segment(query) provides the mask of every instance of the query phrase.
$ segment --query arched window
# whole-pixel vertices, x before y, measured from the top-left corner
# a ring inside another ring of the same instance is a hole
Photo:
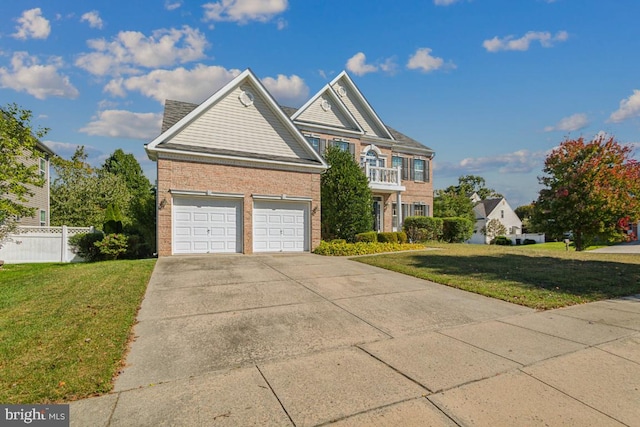
[[[374,146],[370,146],[365,149],[363,161],[370,166],[377,167],[385,167],[385,159],[378,153],[379,149]]]

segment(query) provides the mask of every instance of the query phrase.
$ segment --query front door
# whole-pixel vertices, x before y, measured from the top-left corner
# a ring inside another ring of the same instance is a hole
[[[378,232],[382,232],[382,197],[373,197],[373,209],[374,225],[373,230]]]

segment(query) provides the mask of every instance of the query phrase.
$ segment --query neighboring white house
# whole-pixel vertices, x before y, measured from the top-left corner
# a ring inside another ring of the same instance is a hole
[[[470,199],[475,202],[474,210],[476,221],[473,234],[467,243],[480,244],[489,244],[493,236],[487,235],[484,229],[490,221],[494,219],[498,221],[504,226],[506,231],[505,235],[513,240],[521,237],[522,229],[522,222],[515,212],[510,206],[504,197],[500,198],[481,200],[475,192]]]

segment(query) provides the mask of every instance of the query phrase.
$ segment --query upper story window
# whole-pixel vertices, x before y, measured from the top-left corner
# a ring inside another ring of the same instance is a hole
[[[41,178],[45,178],[46,176],[46,161],[44,158],[40,158],[40,172]]]
[[[385,159],[379,157],[376,151],[372,150],[370,150],[366,153],[365,160],[370,166],[377,167],[384,167],[385,165]]]
[[[422,182],[426,181],[425,176],[425,168],[426,170],[425,164],[425,160],[419,159],[414,159],[414,180],[417,181],[422,181]]]
[[[320,138],[311,136],[304,136],[316,152],[320,153]]]
[[[339,149],[343,151],[350,152],[352,151],[350,147],[350,143],[347,141],[334,141],[334,146],[338,147]]]
[[[403,160],[402,157],[396,156],[392,156],[392,168],[397,168],[398,166],[402,168],[403,164]]]

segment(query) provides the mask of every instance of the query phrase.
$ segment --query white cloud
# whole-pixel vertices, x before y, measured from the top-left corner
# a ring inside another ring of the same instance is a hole
[[[51,58],[48,64],[42,65],[35,56],[31,56],[26,52],[17,52],[13,54],[11,62],[11,69],[0,67],[0,86],[4,88],[9,88],[19,92],[24,91],[39,99],[45,99],[49,97],[76,98],[79,94],[78,90],[70,83],[69,77],[59,73],[58,69],[62,66],[62,62],[61,58],[55,57]]]
[[[538,32],[530,31],[520,38],[516,39],[511,35],[502,38],[496,37],[484,41],[483,46],[488,52],[509,51],[524,51],[528,50],[532,42],[537,41],[545,48],[552,47],[555,42],[563,42],[567,40],[569,36],[566,31],[560,31],[554,35],[549,32]]]
[[[185,25],[182,29],[161,29],[153,31],[152,35],[148,36],[136,31],[121,31],[111,42],[104,39],[93,39],[86,42],[95,52],[81,54],[74,64],[97,76],[112,75],[117,75],[125,73],[138,73],[137,67],[151,68],[191,62],[205,57],[204,50],[209,46],[204,33]]]
[[[520,150],[514,152],[488,157],[466,158],[457,163],[436,163],[436,168],[439,174],[443,176],[452,176],[468,174],[476,174],[489,172],[510,173],[529,173],[542,167],[546,154],[545,152],[531,152],[528,150]]]
[[[204,11],[204,21],[230,21],[245,24],[251,21],[266,22],[288,9],[288,0],[220,0],[222,1],[207,3],[203,5]]]
[[[632,95],[627,98],[620,101],[619,109],[613,112],[609,117],[608,121],[618,123],[631,118],[636,117],[640,117],[640,90],[634,90]]]
[[[456,65],[451,62],[445,64],[444,60],[442,58],[431,56],[432,49],[428,48],[419,48],[409,59],[407,66],[408,69],[417,69],[425,73],[437,70],[444,67],[448,69],[455,69]]]
[[[268,77],[261,79],[262,82],[266,88],[279,103],[289,105],[296,106],[301,104],[308,98],[309,90],[303,79],[296,75],[288,77],[281,74],[276,78]]]
[[[99,15],[99,12],[94,10],[83,14],[80,19],[81,22],[88,22],[90,27],[93,28],[102,29],[103,27],[103,22]]]
[[[434,0],[434,4],[438,6],[448,6],[457,2],[461,0]]]
[[[149,141],[159,134],[161,127],[162,113],[136,113],[124,110],[105,110],[99,112],[87,125],[78,131],[93,136],[103,136],[117,138],[126,138],[144,140]]]
[[[366,55],[362,52],[358,52],[347,61],[346,66],[347,70],[359,76],[365,75],[365,74],[378,71],[378,67],[374,65],[366,63]]]
[[[40,8],[33,8],[35,9],[25,10],[20,18],[17,19],[18,24],[16,27],[16,33],[12,34],[12,37],[23,40],[31,38],[38,39],[46,39],[49,35],[51,30],[49,21],[42,16],[42,12]]]
[[[114,96],[125,96],[127,91],[136,91],[147,97],[152,98],[163,104],[166,99],[180,100],[187,102],[200,103],[238,75],[241,71],[237,69],[228,70],[219,66],[207,66],[200,64],[190,70],[181,67],[173,70],[158,69],[144,75],[130,77],[125,79],[121,78],[112,80],[105,86],[104,91]]]
[[[282,18],[279,18],[276,23],[277,27],[278,30],[282,30],[286,28],[288,24],[288,22]]]
[[[177,9],[181,7],[182,5],[182,1],[175,1],[165,0],[165,2],[164,6],[166,10],[172,11]]]
[[[564,131],[568,132],[577,131],[586,127],[589,123],[587,115],[583,113],[578,113],[561,119],[555,126],[548,126],[544,128],[544,132],[559,131]]]

